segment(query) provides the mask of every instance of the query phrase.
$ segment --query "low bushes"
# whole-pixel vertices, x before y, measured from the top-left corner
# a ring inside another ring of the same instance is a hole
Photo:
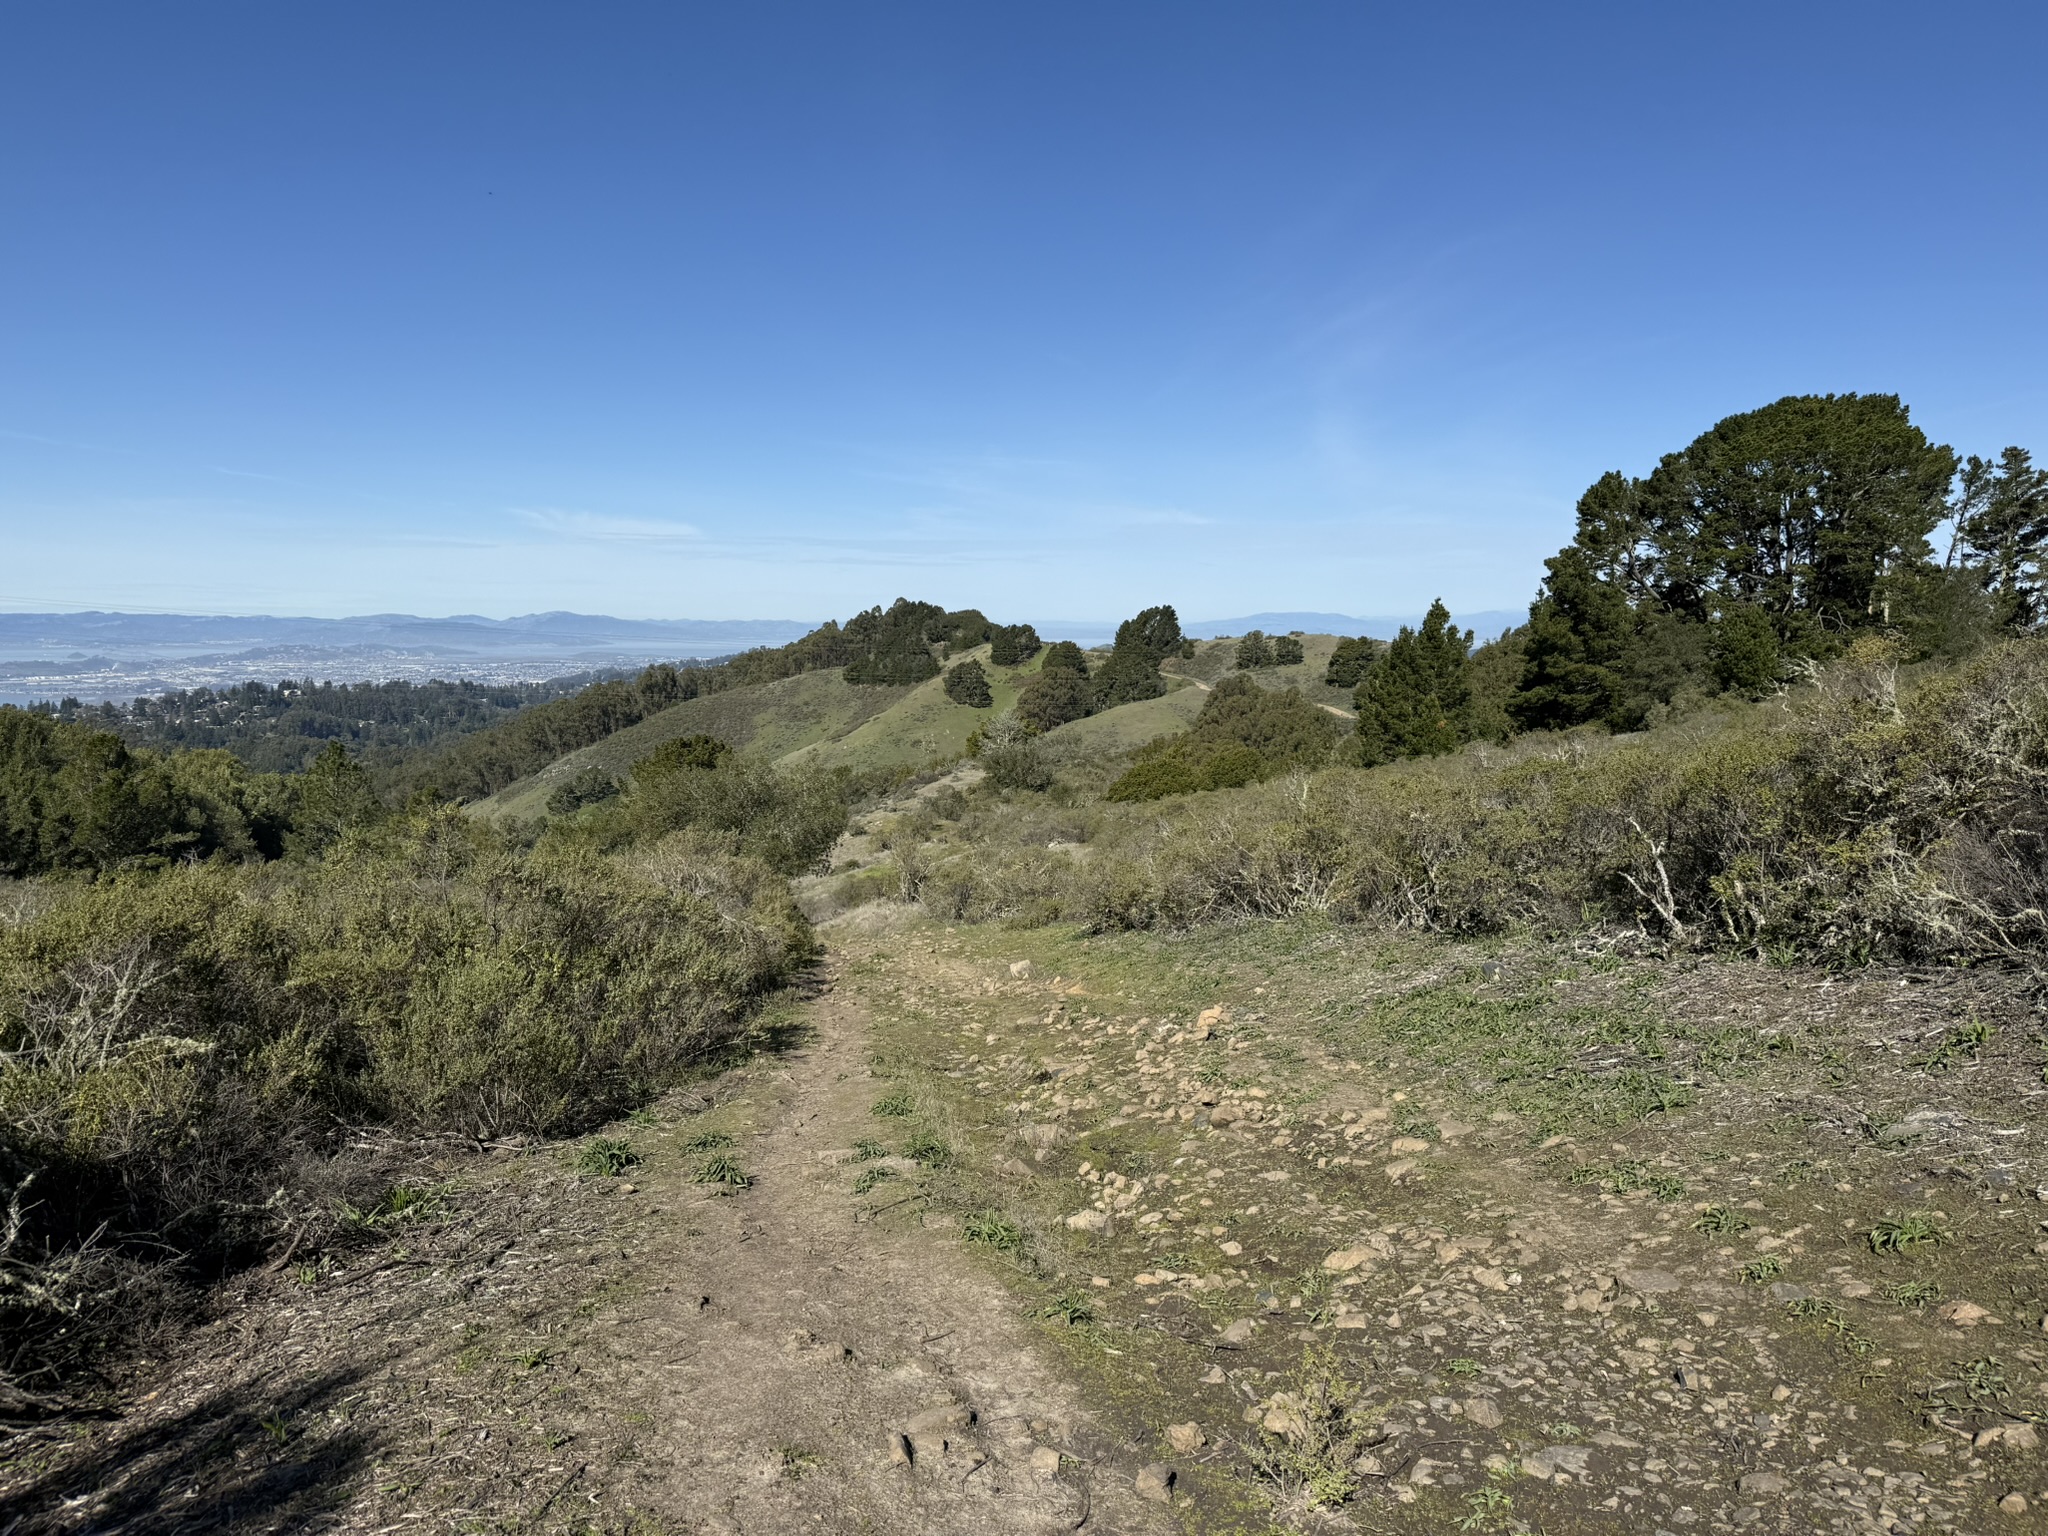
[[[702,830],[643,845],[617,861],[565,846],[521,858],[454,811],[440,810],[345,835],[319,864],[205,865],[19,888],[0,922],[0,1175],[13,1202],[0,1259],[0,1339],[18,1386],[51,1375],[118,1320],[131,1321],[217,1270],[290,1235],[317,1245],[331,1231],[358,1127],[487,1136],[571,1133],[619,1113],[734,1036],[751,1006],[810,957],[810,933],[774,872],[733,852],[733,838]]]
[[[1755,953],[1850,963],[1881,957],[1928,963],[2010,962],[2041,970],[2048,936],[2048,639],[2009,643],[1901,698],[1890,652],[1866,642],[1792,706],[1775,705],[1634,739],[1530,736],[1515,749],[1365,770],[1338,768],[1207,797],[1107,809],[1084,856],[1000,844],[930,863],[924,883],[954,914],[1136,928],[1308,912],[1461,933],[1525,926],[1560,932],[1603,921],[1635,924],[1675,942],[1733,945]]]

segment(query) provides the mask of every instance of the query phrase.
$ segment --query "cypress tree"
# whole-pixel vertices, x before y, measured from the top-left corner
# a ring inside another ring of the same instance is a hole
[[[1363,679],[1383,648],[1382,642],[1366,637],[1340,638],[1325,669],[1325,684],[1354,690]]]
[[[1240,639],[1235,652],[1235,664],[1240,671],[1249,671],[1272,666],[1275,660],[1273,648],[1267,636],[1261,631],[1254,629]]]
[[[1531,609],[1525,665],[1508,712],[1520,728],[1560,730],[1598,719],[1614,723],[1625,690],[1620,670],[1633,637],[1633,615],[1623,591],[1613,582],[1599,578],[1587,550],[1573,544],[1547,561],[1545,588]]]
[[[1357,690],[1358,734],[1361,761],[1369,765],[1404,757],[1444,754],[1455,750],[1466,738],[1466,712],[1470,692],[1464,676],[1473,636],[1451,624],[1448,611],[1439,598],[1433,603],[1419,631],[1404,626],[1386,654]]]
[[[943,687],[947,696],[955,702],[971,708],[987,708],[992,705],[993,695],[986,673],[977,660],[970,658],[949,669],[945,675]]]

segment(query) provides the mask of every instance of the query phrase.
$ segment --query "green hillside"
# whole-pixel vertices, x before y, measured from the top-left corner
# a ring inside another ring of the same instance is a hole
[[[481,814],[532,817],[542,814],[551,791],[589,766],[623,777],[633,764],[667,742],[691,734],[708,734],[752,755],[777,759],[817,742],[844,735],[920,690],[906,687],[856,686],[844,682],[843,669],[832,668],[688,700],[566,756],[473,807]]]

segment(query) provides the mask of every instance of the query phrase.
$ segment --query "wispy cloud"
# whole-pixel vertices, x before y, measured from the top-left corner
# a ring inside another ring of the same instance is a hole
[[[695,542],[703,537],[702,530],[692,524],[670,520],[616,517],[590,512],[540,508],[518,510],[516,515],[528,525],[567,538],[608,542]]]

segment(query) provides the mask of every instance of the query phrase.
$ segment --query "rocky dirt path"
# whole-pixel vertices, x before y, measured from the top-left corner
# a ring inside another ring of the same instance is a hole
[[[1768,1118],[1768,1104],[1812,1105],[1802,1076],[1698,1077],[1689,1115],[1586,1123],[1549,1136],[1531,1120],[1544,1101],[1460,1119],[1416,1098],[1417,1073],[1374,1060],[1366,1033],[1311,1028],[1312,966],[1223,966],[1211,950],[928,927],[880,937],[874,964],[854,966],[897,1071],[979,1130],[985,1187],[1027,1231],[1048,1287],[1084,1286],[1093,1336],[1113,1348],[1127,1433],[1161,1446],[1181,1424],[1197,1453],[1178,1457],[1191,1529],[1241,1531],[1239,1488],[1266,1488],[1284,1529],[1303,1532],[1970,1531],[2041,1527],[2041,1330],[2033,1166],[2018,1152],[2023,1099],[1990,1091],[2014,1064],[1986,1062],[1956,1078],[1911,1073],[1906,1102],[1974,1102],[1989,1162],[1928,1129],[1976,1122],[1961,1110],[1928,1109],[1849,1140],[1820,1115]],[[1658,1017],[1673,1052],[1686,1049],[1688,1007],[1713,1016],[1783,995],[1777,977],[1729,966],[1687,987],[1649,966],[1576,980],[1559,1016],[1595,1015],[1597,988],[1616,985],[1617,1018]],[[1880,1031],[1918,1039],[1986,1000],[1871,978],[1828,1008],[1869,1054]],[[1332,961],[1337,994],[1374,1001],[1390,1035],[1399,1028],[1393,976]],[[1515,985],[1473,959],[1471,981],[1445,980],[1426,1013],[1432,1035],[1458,1033],[1449,999]],[[1946,1236],[1885,1247],[1886,1215],[1915,1201]],[[1812,1051],[1827,1058],[1832,1026],[1789,998],[1767,1026],[1807,1010]],[[1864,1085],[1830,1068],[1868,1104],[1899,1070],[1886,1063]],[[1813,1007],[1849,987],[1809,978]],[[1472,1067],[1430,1092],[1443,1105]],[[1655,997],[1613,978],[1659,983]]]
[[[652,1419],[641,1455],[653,1481],[633,1498],[641,1510],[664,1510],[688,1532],[1032,1533],[1086,1529],[1136,1533],[1174,1529],[1174,1521],[1135,1491],[1146,1457],[1099,1428],[1041,1356],[1012,1298],[941,1232],[872,1220],[875,1203],[854,1198],[854,1144],[877,1128],[870,1111],[880,1091],[865,1061],[866,1018],[857,1006],[829,992],[814,1005],[810,1042],[787,1055],[754,1129],[731,1149],[752,1183],[742,1193],[712,1194],[682,1165],[642,1193],[675,1199],[678,1218],[643,1260],[672,1285],[620,1319],[635,1358],[616,1387]]]

